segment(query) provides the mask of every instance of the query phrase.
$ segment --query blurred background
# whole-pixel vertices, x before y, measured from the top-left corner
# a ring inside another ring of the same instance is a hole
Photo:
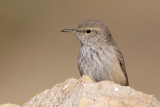
[[[80,45],[79,41],[72,34],[66,33],[61,33],[60,30],[66,28],[76,28],[78,24],[87,19],[97,19],[102,21],[109,27],[114,39],[123,53],[125,59],[128,76],[131,87],[139,91],[154,95],[160,101],[160,62],[160,1],[158,0],[98,0],[49,0],[0,0],[0,104],[9,102],[12,103],[22,104],[37,94],[48,88],[52,88],[56,84],[62,82],[68,78],[74,77],[78,79],[80,77],[77,65],[77,62]]]

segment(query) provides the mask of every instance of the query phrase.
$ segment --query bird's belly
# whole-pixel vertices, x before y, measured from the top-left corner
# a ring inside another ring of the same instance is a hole
[[[83,51],[79,54],[79,58],[78,63],[80,74],[83,75],[85,74],[90,76],[92,79],[93,80],[97,82],[105,80],[110,80],[120,84],[122,84],[124,83],[126,78],[125,77],[123,73],[121,68],[120,67],[119,63],[116,57],[117,56],[113,56],[115,55],[111,53],[107,53],[107,54],[102,52],[87,50],[86,53]]]
[[[111,78],[112,66],[111,62],[107,59],[102,59],[97,57],[93,58],[88,59],[90,58],[86,57],[88,58],[85,57],[81,57],[83,58],[79,58],[79,68],[82,75],[85,74],[90,75],[90,76],[93,80],[98,82],[99,81],[106,80],[110,80]],[[101,60],[106,60],[105,62]]]

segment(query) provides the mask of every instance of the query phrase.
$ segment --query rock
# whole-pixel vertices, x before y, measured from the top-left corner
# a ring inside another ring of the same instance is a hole
[[[122,86],[111,81],[107,81],[95,82],[92,81],[89,76],[84,76],[79,79],[79,80],[71,78],[66,80],[65,82],[55,85],[52,89],[48,89],[32,98],[32,99],[23,105],[23,107],[130,107],[134,106],[139,107],[160,107],[160,103],[154,96],[145,94],[141,92],[137,91],[133,89],[128,86]]]

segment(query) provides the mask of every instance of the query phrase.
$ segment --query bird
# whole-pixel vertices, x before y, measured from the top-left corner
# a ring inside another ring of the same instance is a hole
[[[129,86],[128,78],[125,66],[125,62],[122,54],[117,45],[114,41],[110,31],[106,25],[102,22],[98,20],[93,19],[89,19],[84,21],[79,24],[77,29],[64,29],[60,31],[63,32],[69,32],[76,36],[80,42],[81,46],[78,58],[78,68],[81,76],[85,75],[89,75],[94,82],[98,82],[107,80],[112,81],[123,86]]]

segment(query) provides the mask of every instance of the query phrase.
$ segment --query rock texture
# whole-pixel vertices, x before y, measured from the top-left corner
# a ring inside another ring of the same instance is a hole
[[[48,89],[34,97],[28,102],[24,105],[22,106],[27,107],[134,107],[132,106],[141,107],[160,107],[160,103],[156,98],[151,95],[148,95],[141,92],[139,92],[133,89],[128,86],[121,86],[110,81],[94,82],[88,76],[84,76],[78,80],[72,78],[67,80],[63,83],[58,84],[53,87],[52,89]]]
[[[71,78],[72,79],[68,79],[64,82],[56,85],[51,89],[48,89],[32,98],[32,99],[23,105],[22,107],[160,107],[160,103],[156,98],[151,95],[148,95],[133,89],[128,86],[121,86],[111,81],[93,82],[90,78],[89,76],[84,76],[79,79],[79,80]],[[0,107],[20,107],[17,105],[11,105],[3,104],[5,105],[0,105]]]

